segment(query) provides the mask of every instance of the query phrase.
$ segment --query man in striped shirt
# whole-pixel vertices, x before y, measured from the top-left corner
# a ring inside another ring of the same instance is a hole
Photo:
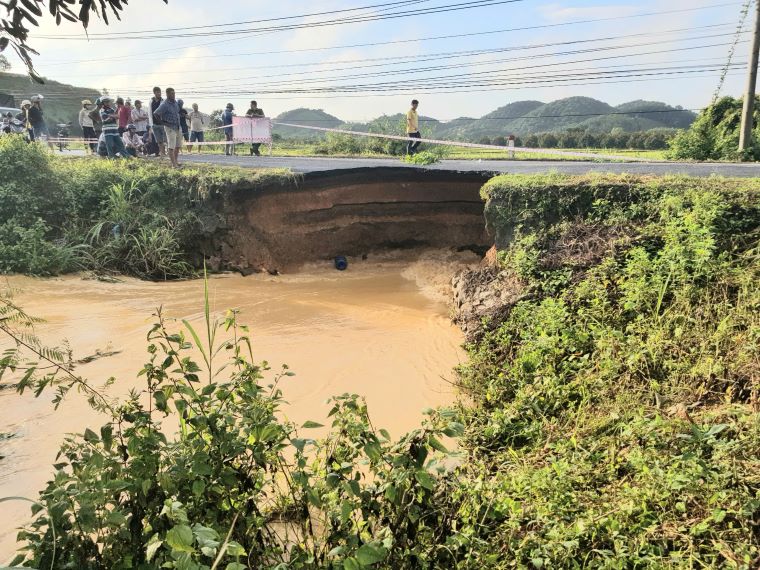
[[[101,97],[102,108],[100,114],[102,121],[102,132],[104,136],[108,158],[115,158],[117,155],[128,159],[129,155],[124,147],[123,141],[119,131],[119,118],[117,109],[113,105],[114,99],[109,96]]]

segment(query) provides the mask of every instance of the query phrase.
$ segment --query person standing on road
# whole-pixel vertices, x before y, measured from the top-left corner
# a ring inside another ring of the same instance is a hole
[[[417,110],[419,103],[415,98],[411,103],[411,107],[406,116],[406,129],[407,137],[420,139],[421,135],[419,129],[419,120]],[[417,149],[420,145],[420,141],[413,141],[409,140],[407,147],[407,155],[411,156],[416,153]]]
[[[250,108],[246,111],[246,116],[250,118],[262,118],[265,116],[264,109],[258,108],[256,100],[250,102]],[[250,155],[260,156],[260,152],[259,149],[262,143],[251,143]]]
[[[225,138],[228,144],[225,145],[225,155],[230,156],[235,154],[234,150],[233,135],[233,126],[232,128],[234,112],[233,114],[234,107],[232,103],[228,103],[225,110],[222,115],[222,122],[224,127]]]
[[[92,103],[89,99],[82,100],[82,108],[80,111],[78,121],[83,133],[83,137],[85,140],[85,152],[94,154],[97,149],[97,136],[95,132],[93,120],[90,116],[90,112],[94,107]]]
[[[102,120],[100,114],[102,107],[102,98],[97,98],[94,104],[94,106],[89,112],[89,118],[91,119],[95,133],[95,138],[99,138],[102,132]],[[96,143],[96,148],[97,150],[98,143]]]
[[[127,130],[127,126],[131,119],[131,109],[125,105],[123,98],[119,97],[116,100],[116,108],[118,116],[118,129],[120,137]]]
[[[182,145],[182,134],[180,124],[180,108],[178,102],[175,97],[175,92],[173,88],[166,88],[166,99],[162,101],[153,114],[163,125],[165,133],[168,152],[172,167],[176,168],[179,166],[178,161],[178,155]]]
[[[28,112],[28,116],[34,135],[34,140],[40,141],[47,140],[49,136],[48,130],[44,120],[44,114],[42,108],[42,101],[44,97],[41,95],[35,95],[31,97],[31,106]],[[49,145],[52,149],[52,144]]]
[[[108,158],[115,158],[119,156],[126,158],[130,156],[124,147],[123,141],[119,131],[119,116],[118,111],[113,105],[114,99],[109,96],[101,97],[102,108],[100,112],[102,121],[102,133],[104,140]]]
[[[166,136],[164,128],[160,120],[156,118],[154,114],[156,110],[163,101],[161,94],[161,88],[157,86],[153,88],[154,95],[152,98],[150,103],[151,111],[150,117],[152,118],[153,126],[153,136],[159,148],[159,156],[166,156]]]
[[[134,107],[131,112],[131,123],[135,125],[136,134],[142,138],[148,130],[149,120],[148,112],[144,109],[140,100],[135,100]]]
[[[199,143],[204,143],[204,134],[203,129],[205,122],[203,115],[199,112],[197,103],[192,103],[192,110],[188,116],[190,123],[190,138],[187,152],[192,153],[192,143],[196,142]],[[201,151],[202,144],[198,144],[198,153],[202,152]]]
[[[17,115],[17,119],[22,122],[27,133],[30,143],[35,141],[34,133],[29,117],[29,112],[32,104],[30,100],[23,100],[21,106],[21,112]]]
[[[187,119],[189,113],[184,107],[184,101],[180,99],[177,101],[179,109],[180,121],[180,126],[182,137],[185,142],[189,142],[189,129]]]

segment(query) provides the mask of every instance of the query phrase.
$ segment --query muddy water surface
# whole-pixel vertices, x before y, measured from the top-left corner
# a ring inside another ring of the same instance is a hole
[[[287,276],[221,276],[210,279],[211,307],[220,313],[233,306],[241,310],[240,321],[250,325],[257,360],[267,360],[275,371],[286,362],[297,376],[285,379],[282,388],[289,403],[283,413],[298,423],[311,419],[324,422],[329,407],[324,403],[330,396],[352,391],[366,396],[374,425],[387,428],[394,437],[418,425],[424,408],[450,402],[454,397],[450,383],[453,377],[452,368],[463,359],[461,333],[450,323],[444,297],[445,285],[455,267],[472,258],[458,257],[455,261],[439,259],[413,263],[392,261],[354,263],[346,273],[320,267]],[[65,338],[78,359],[104,350],[121,352],[77,366],[77,373],[98,383],[112,376],[118,379],[109,392],[114,395],[124,394],[131,388],[143,388],[135,374],[147,359],[145,337],[157,306],[162,305],[166,315],[200,324],[203,312],[203,282],[150,283],[129,279],[108,283],[74,277],[44,280],[14,277],[1,284],[18,289],[14,299],[29,313],[47,320],[36,332],[48,344],[60,344]],[[102,424],[79,394],[72,393],[57,411],[53,411],[49,396],[38,399],[0,390],[0,430],[14,435],[0,444],[0,497],[23,496],[34,498],[51,475],[55,455],[64,434]],[[15,549],[15,529],[27,520],[29,509],[24,503],[1,503],[0,508],[0,566],[9,559]]]

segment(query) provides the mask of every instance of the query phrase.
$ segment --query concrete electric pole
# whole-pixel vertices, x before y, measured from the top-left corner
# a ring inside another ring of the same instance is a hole
[[[748,73],[747,86],[744,98],[742,120],[740,135],[739,151],[742,152],[752,145],[752,141],[753,119],[758,67],[758,59],[760,52],[760,0],[755,0],[755,21]]]

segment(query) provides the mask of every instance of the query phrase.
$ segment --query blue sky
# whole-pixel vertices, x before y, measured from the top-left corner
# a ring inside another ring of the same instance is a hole
[[[599,0],[522,0],[514,3],[398,19],[230,37],[205,37],[147,40],[92,41],[44,39],[40,36],[58,34],[85,37],[80,27],[65,22],[58,28],[48,16],[30,43],[41,52],[36,59],[38,71],[51,78],[76,85],[110,89],[111,94],[147,99],[152,85],[174,86],[186,103],[198,102],[202,110],[209,111],[232,101],[241,112],[254,97],[270,116],[295,107],[319,108],[347,120],[361,120],[406,110],[412,95],[421,100],[420,112],[444,120],[462,116],[480,116],[508,102],[530,99],[545,101],[576,95],[590,96],[615,104],[636,99],[659,100],[693,109],[708,104],[718,83],[720,71],[680,76],[654,76],[648,81],[618,80],[614,83],[584,85],[587,73],[615,70],[615,66],[643,68],[677,67],[725,63],[743,2],[739,0],[647,0],[622,2]],[[108,27],[95,20],[90,28],[91,33],[136,31],[160,28],[180,28],[295,15],[378,4],[382,0],[334,0],[316,3],[191,0],[131,0],[121,20]],[[315,79],[338,76],[342,85],[390,80],[399,84],[383,96],[367,92],[345,95],[330,93],[267,94],[278,86],[272,83],[288,81],[287,88],[320,85]],[[394,41],[523,27],[553,25],[602,18],[619,18],[605,21],[467,37],[312,51],[297,50]],[[567,84],[515,84],[519,76],[539,74],[544,80],[571,72],[579,75]],[[740,95],[744,74],[737,69],[728,76],[722,93]],[[505,75],[501,86],[474,86],[465,73],[482,73],[475,78]],[[423,92],[441,74],[461,84],[451,93],[439,88]],[[418,8],[450,5],[462,0],[423,0],[412,6]],[[646,17],[630,17],[641,13],[682,10],[708,6],[712,8]],[[598,41],[521,50],[518,46],[594,40]],[[556,51],[578,50],[591,47],[609,49],[596,53],[556,55]],[[749,48],[747,42],[738,45],[734,62],[745,62]],[[450,69],[396,73],[432,65],[459,65]],[[498,53],[468,55],[444,53],[499,49]],[[21,71],[20,61],[9,55],[15,71]],[[326,16],[287,21],[314,22]],[[615,57],[598,61],[584,61],[598,56]],[[414,60],[428,57],[439,58],[422,63]]]

